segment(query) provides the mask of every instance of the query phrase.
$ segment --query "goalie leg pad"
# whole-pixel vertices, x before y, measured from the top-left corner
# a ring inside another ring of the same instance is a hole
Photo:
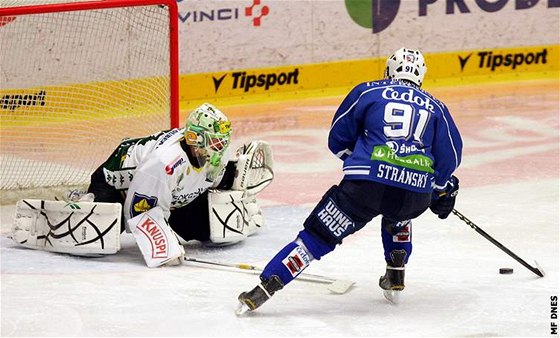
[[[84,255],[115,254],[120,248],[120,223],[122,206],[116,203],[50,201],[46,200],[24,199],[17,202],[14,220],[12,227],[12,239],[18,244],[28,248],[78,255]]]
[[[210,242],[214,244],[223,245],[233,244],[240,241],[262,229],[265,225],[263,216],[255,195],[250,195],[243,191],[225,191],[211,190],[208,195],[209,211]]]
[[[176,235],[168,224],[163,215],[163,210],[159,207],[155,207],[129,220],[128,225],[136,240],[138,246],[148,267],[157,267],[163,265],[177,265],[182,263],[185,252]]]

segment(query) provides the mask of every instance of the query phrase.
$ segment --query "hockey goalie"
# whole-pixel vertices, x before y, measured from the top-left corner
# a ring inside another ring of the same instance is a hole
[[[71,194],[67,201],[52,201],[25,199],[18,202],[11,235],[16,243],[29,248],[79,255],[115,254],[120,248],[120,236],[122,232],[132,233],[147,265],[151,267],[181,264],[184,257],[184,242],[195,239],[209,245],[226,245],[236,243],[264,228],[264,220],[256,195],[272,182],[274,176],[272,152],[269,144],[263,141],[253,141],[234,151],[230,150],[231,123],[221,111],[206,102],[190,113],[184,127],[161,132],[142,138],[124,140],[109,157],[92,175],[87,193]]]

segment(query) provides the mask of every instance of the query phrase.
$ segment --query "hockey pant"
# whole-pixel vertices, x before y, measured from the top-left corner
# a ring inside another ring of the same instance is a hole
[[[203,242],[209,240],[210,232],[209,228],[208,207],[208,192],[206,191],[199,196],[186,206],[172,210],[168,221],[170,226],[180,237],[186,241],[193,240],[198,240]],[[87,192],[93,193],[95,197],[95,202],[107,202],[123,204],[125,199],[124,191],[120,191],[106,182],[103,171],[103,166],[100,166],[91,176],[91,182]],[[185,220],[189,220],[189,222],[192,226],[184,227]],[[124,222],[121,223],[121,232],[125,231]]]
[[[407,252],[405,263],[407,262],[412,250],[411,219],[418,217],[428,208],[431,202],[431,193],[418,193],[399,188],[384,185],[376,182],[361,180],[342,180],[339,184],[330,188],[304,222],[304,230],[300,231],[296,239],[279,251],[265,267],[261,277],[266,280],[273,275],[279,276],[285,286],[294,279],[315,259],[319,260],[323,256],[335,249],[336,245],[341,244],[343,239],[361,229],[376,216],[382,215],[381,228],[382,239],[386,261],[391,262],[390,251],[402,249]]]

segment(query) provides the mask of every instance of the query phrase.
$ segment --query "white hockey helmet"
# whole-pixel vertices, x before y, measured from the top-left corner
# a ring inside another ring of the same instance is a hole
[[[185,130],[185,137],[186,143],[197,148],[197,155],[203,157],[207,163],[213,166],[219,166],[220,164],[222,155],[230,144],[230,139],[232,132],[231,123],[225,115],[218,109],[209,103],[205,103],[200,106],[191,112],[187,118]],[[199,164],[204,165],[204,163]]]
[[[392,56],[387,59],[384,77],[388,79],[402,79],[410,81],[419,86],[422,86],[423,80],[427,69],[423,55],[419,50],[415,50],[402,48],[394,52]]]

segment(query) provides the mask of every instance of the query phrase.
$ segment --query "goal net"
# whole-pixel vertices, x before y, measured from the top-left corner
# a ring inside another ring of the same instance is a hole
[[[91,174],[107,158],[122,139],[141,136],[178,126],[178,71],[177,6],[175,0],[106,0],[102,1],[66,0],[0,0],[0,203],[5,204],[21,198],[52,198],[61,192],[77,187],[86,188]]]

